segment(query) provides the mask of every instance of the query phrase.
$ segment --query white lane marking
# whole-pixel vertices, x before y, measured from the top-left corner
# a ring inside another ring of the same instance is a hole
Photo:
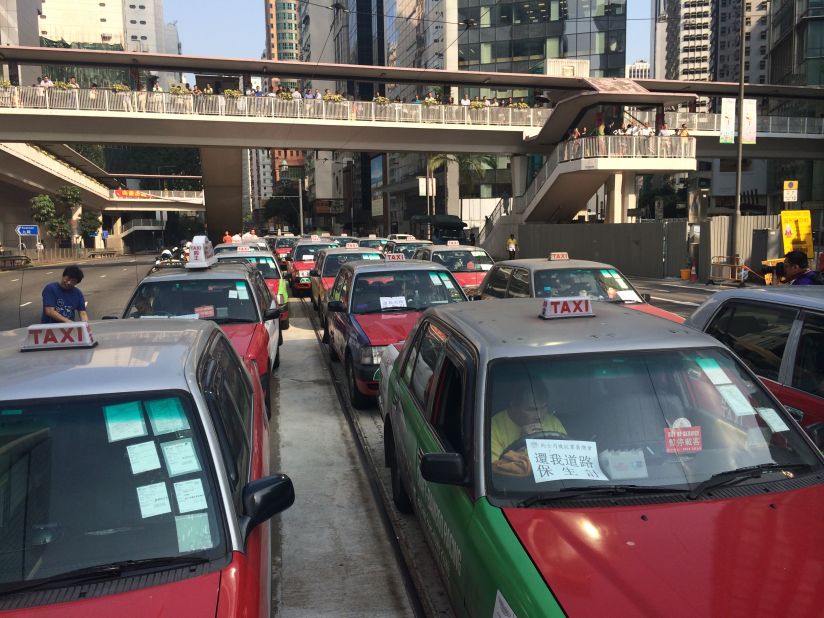
[[[30,302],[27,302],[20,305],[21,309],[23,307],[29,306],[28,305],[32,304],[31,300]]]
[[[101,277],[99,278],[104,278],[107,276],[104,274],[99,276]]]
[[[12,279],[11,282],[16,282],[20,280],[19,278],[15,278],[17,279]]]
[[[122,268],[123,272],[124,271],[130,270],[126,267]]]
[[[136,261],[136,259],[133,259],[128,261],[131,263],[137,262]]]
[[[678,288],[691,290],[696,292],[712,294],[717,290],[708,289],[695,286],[686,285],[680,284],[641,280],[636,283],[637,286],[644,287],[652,287],[657,286]]]
[[[54,273],[54,271],[49,271],[45,274],[49,275]]]
[[[685,301],[681,301],[665,298],[652,296],[650,297],[654,300],[683,305],[696,307],[700,305],[700,303],[697,303]]]

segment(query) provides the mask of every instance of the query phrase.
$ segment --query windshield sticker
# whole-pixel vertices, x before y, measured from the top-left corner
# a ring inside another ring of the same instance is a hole
[[[144,472],[161,468],[161,466],[154,441],[149,441],[127,446],[127,452],[133,476]]]
[[[381,309],[396,308],[407,308],[406,298],[404,296],[386,297],[380,296],[380,303]]]
[[[611,278],[613,276],[611,272],[608,270],[600,270],[600,274],[605,277]]]
[[[221,319],[228,318],[229,311],[227,307],[220,307],[216,308],[216,317],[217,319]]]
[[[174,489],[179,512],[185,513],[207,509],[207,505],[202,482],[200,478],[188,480],[174,483]]]
[[[560,440],[526,439],[527,452],[532,466],[533,477],[536,483],[558,480],[577,479],[608,480],[602,471],[599,464],[596,443],[589,441]]]
[[[483,271],[487,271],[491,270],[492,266],[491,264],[479,264],[480,269]]]
[[[439,286],[443,285],[441,281],[438,277],[436,273],[429,273],[429,276],[431,280],[434,285]]]
[[[665,447],[667,453],[689,453],[702,451],[702,434],[700,425],[686,428],[664,428]]]
[[[235,287],[238,295],[238,298],[242,300],[249,300],[249,295],[248,290],[245,283],[241,282],[237,282]]]
[[[671,423],[671,427],[678,429],[690,427],[692,426],[690,421],[684,417],[678,417]]]
[[[644,455],[642,449],[632,449],[630,450],[606,450],[600,453],[599,460],[603,470],[611,480],[635,479],[648,477],[648,473]]]
[[[455,286],[454,285],[450,279],[448,274],[443,272],[438,274],[440,277],[447,289],[452,290],[453,290]]]
[[[707,377],[714,385],[730,384],[731,380],[723,369],[719,365],[715,359],[709,358],[700,358],[695,361]]]
[[[641,302],[641,298],[632,290],[618,290],[617,294],[620,299],[626,302]]]
[[[201,470],[193,445],[191,437],[161,444],[161,448],[167,468],[169,476],[172,477],[199,471]]]
[[[777,411],[771,408],[758,408],[758,414],[766,423],[775,434],[789,430],[788,426],[778,413]]]
[[[136,437],[148,436],[148,432],[139,401],[104,406],[103,410],[109,443]]]
[[[231,299],[236,299],[238,298],[238,294],[237,290],[229,290],[228,293],[228,298]]]
[[[194,310],[199,319],[204,319],[213,318],[215,315],[215,309],[213,305],[205,305],[203,306],[195,307]]]
[[[480,257],[481,256],[485,256],[487,255],[485,251],[481,250],[472,250],[471,253],[474,256]]]
[[[208,515],[207,513],[195,513],[184,515],[176,516],[175,519],[179,552],[188,552],[208,549],[213,546],[210,529]]]
[[[495,604],[493,610],[492,618],[517,618],[517,616],[505,599],[499,590],[497,590]]]
[[[23,412],[22,409],[7,409],[9,410],[4,410],[0,411],[0,416],[13,416],[22,415]]]
[[[163,399],[146,401],[145,403],[153,433],[157,436],[175,432],[189,430],[190,426],[183,410],[179,399],[175,397]]]
[[[172,512],[165,483],[161,482],[153,484],[137,487],[137,495],[142,518],[147,518]]]
[[[736,416],[755,415],[755,410],[738,387],[733,384],[717,385],[716,388],[723,398],[726,403]]]
[[[618,271],[610,270],[609,275],[618,285],[621,289],[625,290],[629,289],[629,285]]]
[[[365,260],[379,260],[381,259],[381,255],[379,254],[365,254],[360,257]]]
[[[314,255],[310,254],[305,254],[301,256],[300,261],[314,261]]]

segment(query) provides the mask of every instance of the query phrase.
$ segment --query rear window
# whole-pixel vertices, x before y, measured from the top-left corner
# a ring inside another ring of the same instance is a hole
[[[335,243],[326,243],[322,244],[303,244],[295,246],[292,251],[292,259],[296,261],[315,261],[317,253],[323,249],[332,248],[336,248],[339,246]]]
[[[377,248],[382,248],[386,244],[386,240],[374,238],[375,239],[361,239],[358,244],[362,247]]]
[[[242,258],[247,262],[255,265],[265,279],[280,279],[280,272],[273,257],[265,256],[251,256]]]
[[[615,269],[577,268],[539,270],[534,272],[535,292],[536,297],[557,297],[582,296],[598,300],[618,300],[630,303],[639,303],[644,301],[621,273]]]
[[[484,272],[490,270],[494,262],[484,250],[480,249],[454,249],[456,250],[438,251],[432,254],[432,262],[443,264],[452,272]]]
[[[181,317],[207,319],[220,323],[249,323],[258,321],[258,317],[255,298],[246,280],[221,279],[194,279],[186,281],[144,281],[138,288],[123,316],[125,318],[158,318]]]
[[[430,243],[402,243],[394,246],[393,253],[403,253],[407,259],[411,259],[416,250],[420,248],[432,244]]]
[[[336,276],[341,266],[347,262],[362,260],[383,260],[382,254],[377,252],[360,252],[358,253],[352,253],[327,255],[323,264],[323,277],[332,277]]]
[[[25,582],[54,577],[76,570],[129,560],[143,560],[192,554],[213,558],[226,554],[222,509],[198,415],[187,393],[159,392],[146,396],[130,394],[95,397],[61,398],[35,402],[0,402],[0,590]]]
[[[298,239],[295,237],[286,237],[282,238],[277,238],[275,241],[275,248],[291,248],[296,244]]]
[[[352,312],[356,314],[422,310],[435,305],[467,300],[451,273],[445,272],[405,270],[393,273],[358,274],[353,287],[352,304]]]

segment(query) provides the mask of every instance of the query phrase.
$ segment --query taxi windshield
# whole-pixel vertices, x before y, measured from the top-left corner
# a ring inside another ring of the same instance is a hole
[[[291,248],[297,243],[298,239],[297,237],[280,237],[275,240],[275,248]]]
[[[245,280],[227,279],[192,279],[172,281],[145,281],[140,284],[124,314],[123,318],[148,318],[183,317],[207,319],[220,323],[250,323],[259,321],[254,299]]]
[[[360,274],[355,279],[351,308],[353,313],[360,314],[399,311],[419,311],[435,305],[464,301],[466,299],[460,287],[454,280],[450,273],[444,272],[403,270],[396,272]]]
[[[220,504],[209,463],[210,457],[190,397],[173,392],[156,392],[148,396],[138,394],[60,398],[36,402],[0,401],[0,556],[0,594],[28,582],[58,577],[78,570],[130,560],[168,562],[189,555],[215,559],[226,553]]]
[[[375,252],[354,252],[350,253],[326,255],[323,265],[322,277],[335,277],[340,269],[341,265],[347,262],[362,260],[383,260],[382,254]]]
[[[360,239],[358,244],[362,247],[377,248],[381,248],[388,242],[384,239],[374,238],[368,238],[366,239]]]
[[[490,363],[485,421],[488,472],[493,495],[525,506],[532,502],[557,500],[589,491],[609,492],[609,487],[625,486],[626,494],[657,490],[700,494],[703,484],[742,482],[739,491],[749,483],[776,483],[820,467],[818,459],[780,405],[773,402],[757,379],[752,379],[729,353],[714,349],[598,354],[501,360]],[[779,465],[797,471],[782,474]]]
[[[337,243],[329,242],[331,243],[313,244],[302,244],[295,246],[292,250],[292,259],[295,261],[301,261],[310,262],[316,260],[316,254],[323,249],[334,248],[338,248]]]
[[[444,265],[452,272],[480,272],[490,270],[494,262],[483,249],[455,249],[455,250],[441,251],[434,252],[432,256],[432,261]]]
[[[244,257],[241,253],[237,256],[249,263],[254,264],[261,273],[265,279],[271,279],[275,280],[280,279],[280,272],[273,257],[265,256],[250,256]],[[220,261],[225,261],[221,259]]]
[[[534,273],[534,288],[536,297],[554,297],[583,296],[598,300],[608,300],[617,302],[638,303],[643,302],[640,296],[618,270],[612,269],[582,268],[541,269]]]
[[[405,242],[403,243],[396,244],[392,250],[393,253],[400,253],[404,254],[407,259],[411,259],[413,255],[417,249],[432,244],[430,243],[419,243]]]

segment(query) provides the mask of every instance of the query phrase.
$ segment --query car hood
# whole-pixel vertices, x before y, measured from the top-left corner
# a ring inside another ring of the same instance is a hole
[[[291,250],[291,248],[285,247],[281,248],[276,248],[275,250],[277,255],[279,256],[288,254]]]
[[[824,571],[820,548],[824,542],[824,531],[819,522],[824,503],[824,488],[820,485],[812,488],[722,500],[656,505],[578,509],[504,509],[504,514],[565,612],[572,616],[612,615],[617,616],[737,616],[770,615],[803,616],[820,615],[824,604],[824,588],[820,585]]]
[[[415,325],[420,315],[419,311],[408,311],[383,314],[379,313],[353,316],[354,321],[360,326],[372,346],[384,346],[403,341]]]
[[[221,325],[222,330],[226,334],[233,346],[240,356],[245,357],[250,357],[249,350],[250,344],[256,329],[260,325],[256,323],[244,323],[240,324],[229,324]]]
[[[305,270],[308,271],[313,269],[315,265],[315,261],[292,261],[292,269],[295,271]]]
[[[647,303],[630,303],[625,305],[626,306],[640,312],[659,317],[681,324],[685,322],[685,318],[673,313]]]
[[[476,272],[454,272],[452,273],[455,278],[462,287],[475,286],[479,286],[483,280],[486,274],[485,270]]]
[[[88,599],[59,603],[3,612],[3,616],[35,618],[85,618],[89,616],[110,616],[142,618],[148,616],[214,616],[216,612],[220,579],[220,572],[216,571],[202,576],[189,578],[173,583],[145,588]]]

